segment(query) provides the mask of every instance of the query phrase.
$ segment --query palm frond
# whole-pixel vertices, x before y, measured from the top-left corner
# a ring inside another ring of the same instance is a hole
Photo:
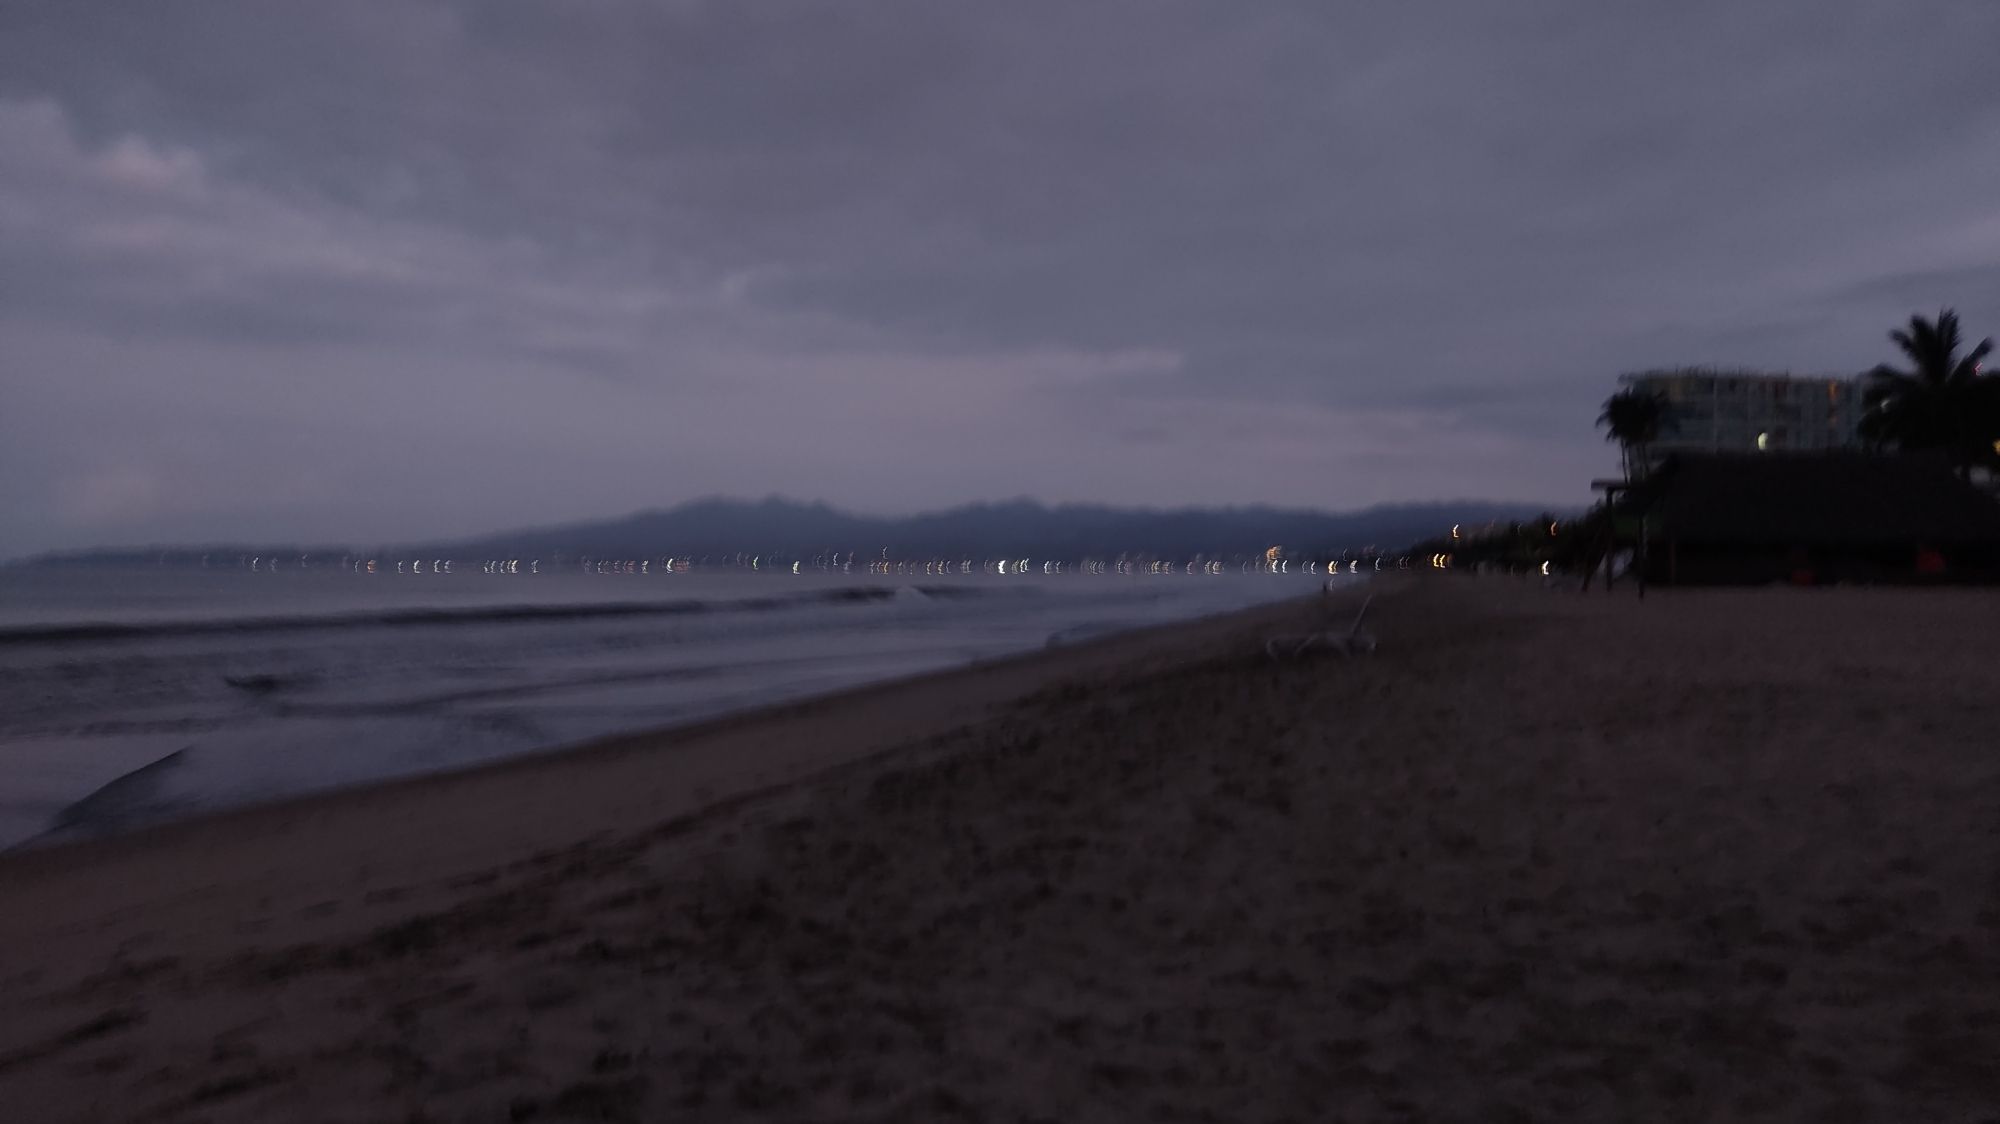
[[[1938,317],[1934,322],[1934,334],[1939,351],[1946,355],[1955,352],[1961,341],[1959,319],[1954,309],[1940,309]]]
[[[1867,372],[1863,394],[1864,405],[1871,407],[1885,399],[1906,395],[1922,382],[1918,377],[1885,364],[1878,366]]]
[[[1953,367],[1952,378],[1953,382],[1970,383],[1982,377],[1982,360],[1993,351],[1994,344],[1991,338],[1982,339]]]

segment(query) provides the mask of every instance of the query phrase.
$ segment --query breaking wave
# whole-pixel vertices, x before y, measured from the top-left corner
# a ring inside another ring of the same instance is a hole
[[[106,642],[220,634],[273,633],[494,623],[535,623],[571,620],[688,616],[702,614],[774,612],[815,607],[870,604],[921,599],[965,599],[1031,592],[1032,587],[974,588],[936,585],[928,586],[855,586],[770,597],[723,600],[698,599],[567,604],[521,604],[456,608],[430,607],[369,612],[144,622],[85,622],[0,628],[0,645]]]

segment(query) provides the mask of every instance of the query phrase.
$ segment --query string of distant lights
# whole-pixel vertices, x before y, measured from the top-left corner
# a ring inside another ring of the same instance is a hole
[[[987,560],[871,560],[862,566],[865,573],[934,576],[989,574],[1001,576],[1044,575],[1138,576],[1145,575],[1221,576],[1231,571],[1227,561],[1197,558],[1193,560],[1035,560],[1031,558]],[[1242,573],[1258,572],[1283,575],[1360,575],[1365,561],[1371,571],[1410,568],[1411,558],[1376,556],[1315,561],[1267,555],[1257,562],[1244,561],[1237,567]],[[576,565],[584,574],[609,575],[687,574],[698,567],[695,558],[670,556],[658,559],[578,559]],[[399,575],[453,574],[460,559],[390,560],[343,558],[340,567],[362,574],[386,574],[391,564]],[[773,568],[799,576],[814,573],[853,573],[853,555],[842,561],[837,554],[832,561],[773,560]],[[489,559],[478,562],[481,574],[505,576],[543,574],[542,559]],[[700,561],[700,568],[766,570],[763,555],[740,560]],[[254,556],[242,560],[252,572],[277,573],[280,569],[280,559]],[[304,556],[286,567],[303,570],[312,567]]]
[[[1024,576],[1038,573],[1045,576],[1222,576],[1232,571],[1232,562],[1198,556],[1191,560],[1127,559],[1036,560],[1032,558],[893,560],[884,555],[861,564],[862,573],[909,576]],[[1408,570],[1416,564],[1412,556],[1391,557],[1371,553],[1322,561],[1287,556],[1282,547],[1273,546],[1253,559],[1238,558],[1233,569],[1246,574],[1353,576],[1387,569]],[[575,559],[576,570],[593,575],[683,575],[694,571],[736,568],[764,573],[766,556],[739,554],[720,557],[668,556],[657,559]],[[341,567],[369,575],[387,574],[390,563],[402,575],[453,574],[456,560],[439,558],[390,560],[345,557]],[[854,572],[857,554],[823,553],[811,559],[770,559],[771,569],[795,575]],[[542,559],[489,559],[478,562],[482,575],[539,575],[545,572]],[[252,571],[277,573],[282,563],[278,556],[238,557]],[[1433,552],[1426,560],[1429,569],[1452,569],[1453,552]],[[309,555],[283,560],[285,568],[309,568]],[[1463,525],[1453,524],[1449,537],[1455,542],[1464,541]],[[1560,522],[1550,522],[1547,531],[1552,538],[1559,533]],[[1549,563],[1543,562],[1542,573],[1549,573]]]

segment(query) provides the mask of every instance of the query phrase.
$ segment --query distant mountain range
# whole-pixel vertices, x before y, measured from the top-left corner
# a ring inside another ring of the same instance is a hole
[[[843,512],[821,503],[800,503],[773,497],[759,502],[712,498],[615,519],[507,532],[458,541],[371,548],[364,552],[380,558],[525,559],[720,557],[742,554],[809,559],[827,553],[856,553],[857,559],[934,557],[1075,559],[1127,555],[1175,558],[1251,555],[1275,545],[1300,555],[1329,555],[1372,548],[1389,552],[1446,533],[1452,525],[1532,520],[1550,509],[1527,504],[1475,501],[1383,505],[1353,512],[1331,513],[1263,507],[1161,510],[1085,505],[1048,506],[1028,500],[976,505],[905,517],[870,517]],[[356,548],[234,544],[73,552],[29,559],[31,565],[199,564],[204,556],[234,564],[238,557],[323,557],[364,553]]]

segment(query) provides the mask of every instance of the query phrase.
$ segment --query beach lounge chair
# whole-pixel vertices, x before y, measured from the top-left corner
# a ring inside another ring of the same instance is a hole
[[[1364,655],[1374,652],[1377,643],[1374,635],[1362,629],[1363,620],[1372,600],[1372,594],[1364,599],[1349,628],[1343,631],[1337,629],[1310,633],[1282,635],[1269,638],[1265,644],[1265,654],[1273,660],[1296,660],[1314,652],[1331,651],[1346,656]]]

